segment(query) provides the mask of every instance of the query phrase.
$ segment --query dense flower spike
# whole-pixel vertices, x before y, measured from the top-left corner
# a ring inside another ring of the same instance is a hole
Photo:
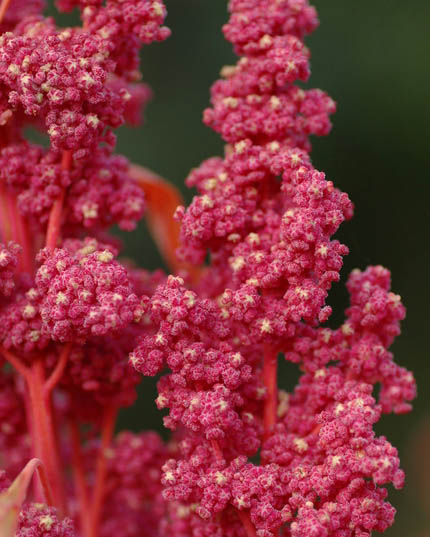
[[[42,21],[36,18],[23,19],[14,32],[3,34],[0,44],[0,79],[7,97],[3,114],[6,123],[11,116],[21,111],[28,116],[37,116],[45,122],[53,150],[68,149],[74,150],[76,156],[81,158],[89,154],[89,148],[95,148],[100,141],[112,142],[112,137],[103,133],[107,127],[117,127],[124,122],[123,114],[126,106],[132,95],[122,84],[106,84],[110,74],[131,78],[130,72],[137,68],[137,55],[140,42],[149,43],[155,40],[161,40],[168,36],[168,30],[158,27],[166,15],[162,2],[147,2],[110,3],[105,7],[89,7],[84,10],[85,31],[72,28],[57,30],[50,19]],[[127,61],[127,66],[121,64]]]
[[[164,418],[164,425],[175,430],[180,423],[193,431],[201,434],[208,440],[225,440],[230,449],[254,454],[259,445],[257,435],[258,423],[249,411],[245,419],[239,417],[257,394],[258,381],[252,367],[237,350],[237,346],[226,341],[231,332],[219,308],[208,300],[200,300],[194,292],[185,289],[181,278],[170,276],[165,285],[158,288],[149,305],[149,312],[153,324],[160,326],[160,330],[154,334],[147,334],[129,357],[135,368],[148,375],[155,375],[166,365],[172,370],[172,374],[161,379],[158,385],[159,393],[156,403],[159,408],[170,407],[170,415]],[[202,340],[201,335],[210,331],[211,335]],[[234,440],[231,434],[234,430]]]
[[[115,154],[115,127],[138,124],[152,91],[139,80],[139,46],[164,39],[171,33],[163,24],[167,12],[161,0],[56,0],[60,12],[79,11],[82,26],[58,28],[53,18],[43,18],[41,1],[3,0],[0,6],[0,220],[0,494],[0,533],[8,537],[142,537],[257,537],[368,537],[391,526],[396,511],[386,500],[388,484],[400,489],[405,481],[396,449],[373,429],[383,413],[407,413],[417,392],[412,374],[394,363],[390,348],[406,312],[399,297],[391,291],[390,272],[379,266],[353,271],[346,285],[351,298],[345,321],[337,329],[323,326],[333,312],[327,301],[331,285],[338,281],[347,247],[333,237],[342,223],[353,216],[352,202],[310,162],[310,135],[327,135],[336,103],[320,89],[304,89],[295,83],[308,81],[310,53],[302,39],[319,25],[315,10],[306,0],[229,0],[230,19],[222,30],[240,58],[236,66],[225,66],[211,92],[211,107],[204,112],[203,122],[221,135],[226,144],[224,158],[210,158],[191,172],[186,182],[198,192],[186,210],[177,192],[156,174]],[[118,411],[134,403],[141,375],[158,376],[156,406],[164,412],[164,426],[172,432],[167,444],[154,432],[115,434]],[[148,227],[173,274],[145,271],[118,257],[122,244],[106,231],[114,224],[127,231],[134,229],[147,207]],[[277,359],[297,364],[302,374],[291,394],[277,388]],[[44,133],[50,147],[30,143],[24,135],[29,126]]]
[[[145,309],[156,331],[145,335],[130,356],[132,364],[146,375],[156,375],[166,367],[170,370],[158,383],[157,407],[170,409],[163,423],[172,430],[181,427],[179,450],[163,467],[164,498],[168,503],[170,522],[161,526],[176,535],[258,537],[325,537],[370,536],[373,530],[382,531],[393,523],[394,510],[385,500],[387,482],[401,489],[404,478],[396,451],[384,437],[376,437],[373,428],[383,412],[407,412],[416,393],[412,374],[394,364],[389,349],[405,313],[399,297],[390,292],[389,272],[379,267],[353,272],[347,285],[352,300],[345,323],[336,330],[320,327],[332,313],[326,301],[331,284],[337,281],[347,247],[332,238],[342,222],[352,217],[352,203],[309,161],[309,135],[326,135],[330,129],[329,115],[335,111],[335,103],[320,90],[303,90],[292,83],[309,78],[309,53],[301,39],[318,25],[315,10],[302,0],[230,0],[231,17],[223,31],[242,57],[236,67],[226,66],[212,89],[212,107],[204,112],[204,122],[221,135],[227,144],[224,158],[210,158],[188,176],[187,184],[199,190],[188,209],[179,206],[175,217],[182,223],[180,255],[191,263],[202,263],[209,251],[210,262],[194,289],[186,287],[183,281],[172,277],[153,294]],[[303,373],[293,395],[277,390],[276,363],[280,351],[287,360],[300,365]],[[375,383],[382,384],[378,404],[372,396]],[[260,450],[260,465],[248,460]]]
[[[75,525],[81,537],[96,537],[119,531],[126,519],[124,509],[113,511],[108,525],[103,502],[129,501],[129,535],[136,532],[139,524],[151,519],[155,531],[159,521],[146,509],[142,515],[140,502],[157,501],[165,449],[160,440],[149,435],[129,442],[118,438],[117,467],[107,462],[118,409],[134,403],[139,376],[127,361],[136,339],[154,331],[144,318],[146,298],[165,277],[160,271],[152,275],[116,261],[118,241],[104,233],[113,225],[132,231],[146,210],[143,188],[130,172],[131,165],[124,157],[114,154],[115,136],[112,129],[125,123],[140,124],[142,110],[152,95],[149,87],[139,81],[139,46],[166,38],[170,31],[162,25],[167,12],[161,1],[58,2],[65,11],[82,7],[82,26],[59,28],[52,17],[42,17],[43,1],[4,0],[0,9],[0,304],[0,417],[0,461],[7,473],[0,476],[2,490],[33,455],[30,467],[42,466],[41,477],[21,509],[16,535],[20,537],[73,537]],[[135,469],[146,461],[152,485],[144,472],[134,494],[127,490],[131,483],[123,469],[130,455],[136,459]],[[33,144],[23,137],[29,125],[47,135],[49,147]],[[86,448],[94,445],[88,483],[83,482]],[[2,505],[0,532],[15,531],[4,516]],[[114,498],[110,487],[121,489]],[[85,237],[89,229],[97,238]],[[64,517],[73,513],[74,523]]]

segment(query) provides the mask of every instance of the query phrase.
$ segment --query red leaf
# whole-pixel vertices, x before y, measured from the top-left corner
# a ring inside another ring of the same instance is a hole
[[[177,258],[176,253],[179,243],[180,224],[173,219],[173,215],[177,207],[183,204],[183,200],[181,195],[177,188],[148,169],[132,164],[129,170],[131,177],[135,178],[145,193],[147,204],[147,211],[146,215],[148,227],[160,252],[166,261],[171,270],[176,273],[181,270],[186,270],[194,280],[198,278],[199,269],[182,262]]]

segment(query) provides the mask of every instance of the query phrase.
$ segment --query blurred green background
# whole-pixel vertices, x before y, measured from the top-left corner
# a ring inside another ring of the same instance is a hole
[[[430,321],[428,288],[429,264],[428,232],[429,182],[429,41],[430,2],[426,0],[364,0],[357,2],[350,0],[316,0],[322,26],[306,41],[312,52],[312,75],[309,86],[323,88],[339,103],[330,137],[314,139],[313,162],[340,188],[348,193],[356,206],[355,218],[341,227],[338,238],[352,249],[343,269],[343,281],[334,288],[330,300],[339,320],[347,303],[343,282],[352,268],[363,268],[369,264],[382,264],[392,270],[394,292],[401,294],[408,311],[402,334],[393,348],[398,362],[415,372],[420,394],[412,415],[384,417],[377,429],[377,433],[386,435],[399,450],[407,476],[406,488],[401,493],[390,490],[391,499],[398,510],[396,525],[384,534],[393,537],[422,537],[430,535],[428,517],[430,510],[429,486],[430,478],[429,386],[427,341]],[[137,129],[120,129],[117,150],[134,161],[149,167],[175,183],[188,201],[193,193],[184,189],[184,180],[191,168],[197,166],[204,158],[222,153],[222,139],[201,123],[202,110],[208,105],[209,87],[218,76],[220,68],[235,61],[230,45],[222,37],[221,26],[227,19],[226,0],[165,0],[169,12],[167,23],[174,33],[167,42],[144,47],[142,58],[144,78],[154,89],[154,99],[147,109],[144,127]],[[122,425],[136,428],[161,427],[161,417],[154,406],[155,384],[152,379],[144,379],[138,406],[123,413]],[[126,238],[126,253],[147,268],[156,268],[161,262],[143,223],[135,233]],[[289,368],[283,371],[282,384],[290,388],[297,375]]]

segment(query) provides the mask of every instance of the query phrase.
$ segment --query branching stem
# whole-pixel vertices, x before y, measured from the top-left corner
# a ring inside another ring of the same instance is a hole
[[[57,363],[54,369],[51,374],[45,382],[44,387],[45,394],[49,395],[61,379],[63,375],[72,347],[72,343],[67,343],[63,348]]]
[[[46,247],[52,250],[56,247],[61,228],[61,220],[65,196],[65,189],[63,188],[58,198],[54,202],[49,217],[46,238]],[[63,152],[61,165],[63,170],[70,170],[72,163],[72,154],[70,150],[64,151]]]
[[[118,412],[117,408],[112,406],[105,409],[102,426],[102,430],[101,443],[98,455],[96,467],[96,477],[91,506],[91,521],[89,531],[89,537],[98,537],[104,497],[105,493],[105,486],[107,470],[108,450],[111,444],[114,432],[115,424]]]
[[[90,511],[89,513],[90,504],[87,484],[86,482],[81,447],[81,441],[79,427],[76,421],[72,420],[69,423],[69,427],[72,449],[72,454],[73,472],[76,492],[76,496],[78,500],[79,508],[79,515],[82,531],[85,537],[90,536]]]
[[[29,368],[22,362],[20,358],[10,351],[2,346],[0,346],[0,352],[4,357],[15,369],[18,372],[27,380],[29,379],[31,373]]]
[[[53,505],[57,507],[63,515],[66,511],[66,504],[63,479],[53,421],[52,408],[49,395],[45,390],[45,377],[43,358],[35,359],[31,367],[31,373],[27,380],[30,406],[32,414],[32,442],[35,456],[41,459],[46,468],[47,478],[52,488],[53,494]]]

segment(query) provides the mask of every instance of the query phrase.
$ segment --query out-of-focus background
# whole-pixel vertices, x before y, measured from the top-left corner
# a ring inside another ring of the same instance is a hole
[[[312,76],[308,86],[323,88],[338,102],[338,111],[333,118],[334,127],[329,137],[314,139],[313,162],[340,188],[348,193],[356,206],[355,218],[341,228],[337,237],[351,248],[343,270],[343,282],[335,286],[329,301],[336,313],[335,318],[340,320],[347,301],[343,283],[352,268],[381,263],[392,270],[394,292],[401,294],[408,311],[402,335],[392,348],[398,362],[414,371],[418,381],[419,395],[410,416],[385,416],[377,428],[377,433],[386,435],[399,450],[408,478],[403,492],[389,491],[392,502],[398,510],[396,525],[384,534],[390,537],[430,537],[428,514],[430,510],[430,432],[428,350],[430,330],[429,259],[429,111],[428,26],[430,18],[430,2],[426,0],[364,0],[357,2],[350,0],[315,0],[321,23],[320,28],[306,40],[312,51]],[[154,89],[154,99],[147,109],[145,125],[138,129],[120,129],[117,150],[134,161],[149,167],[175,183],[188,201],[193,193],[185,189],[184,180],[190,170],[207,157],[223,153],[221,138],[201,123],[202,110],[208,105],[210,84],[218,77],[220,68],[235,61],[230,44],[224,41],[220,27],[227,20],[226,0],[165,0],[169,11],[167,25],[174,31],[168,42],[144,47],[142,58],[143,77]],[[134,428],[161,427],[161,417],[155,407],[155,381],[145,378],[138,405],[122,415],[122,424]],[[161,262],[143,225],[126,239],[126,252],[146,268],[156,268]],[[280,382],[290,388],[293,384],[289,368]]]

